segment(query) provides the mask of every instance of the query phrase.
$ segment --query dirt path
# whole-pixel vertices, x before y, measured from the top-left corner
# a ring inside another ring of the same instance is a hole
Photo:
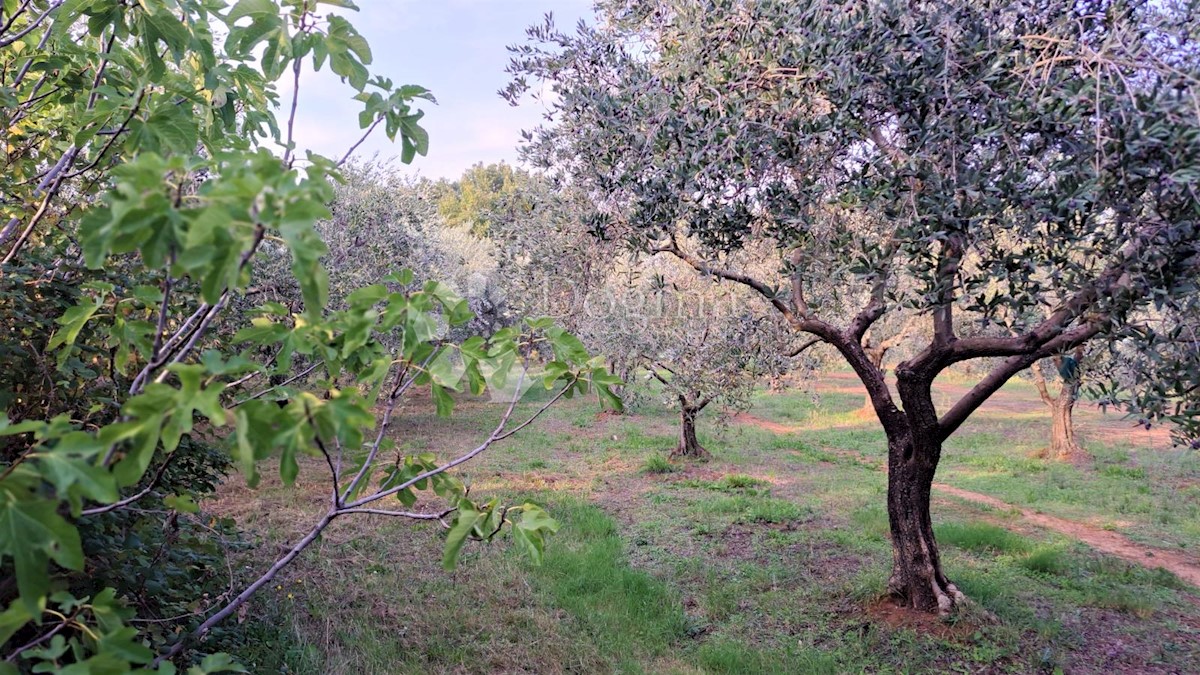
[[[1096,550],[1151,569],[1162,567],[1196,588],[1200,588],[1200,562],[1178,552],[1136,544],[1120,534],[1077,522],[1045,514],[1010,504],[990,496],[940,483],[934,483],[933,488],[942,493],[1004,511],[1016,511],[1029,524],[1055,531],[1083,542]],[[739,423],[753,426],[775,433],[796,433],[805,428],[785,425],[742,413],[733,418]],[[827,449],[870,463],[874,460],[850,451],[835,449]],[[886,471],[886,466],[880,465],[881,469]]]

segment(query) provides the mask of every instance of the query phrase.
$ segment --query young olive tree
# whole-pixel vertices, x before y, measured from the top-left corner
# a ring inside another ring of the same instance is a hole
[[[709,455],[697,440],[696,425],[699,415],[711,406],[720,407],[724,413],[748,409],[756,384],[787,371],[790,360],[785,356],[788,334],[782,330],[778,319],[748,311],[744,288],[702,276],[672,260],[650,259],[613,272],[599,296],[583,308],[585,315],[580,337],[587,344],[603,345],[610,352],[626,355],[631,371],[645,371],[647,380],[657,381],[663,400],[680,414],[680,435],[671,457],[701,458]]]
[[[1174,306],[1195,295],[1200,237],[1197,16],[1171,3],[1059,0],[1044,2],[769,0],[722,0],[703,4],[674,0],[600,2],[601,21],[568,34],[548,24],[530,29],[530,44],[513,47],[511,98],[516,100],[534,79],[552,85],[551,121],[533,133],[528,158],[590,193],[610,220],[606,234],[643,250],[674,256],[706,274],[748,286],[794,330],[835,349],[865,385],[888,441],[888,509],[894,556],[889,590],[916,610],[949,613],[964,597],[943,572],[931,525],[930,488],[945,441],[1007,380],[1042,359],[1069,353],[1082,344],[1126,341],[1172,350],[1173,333],[1141,331],[1129,318],[1148,305]],[[894,393],[862,344],[871,327],[896,310],[917,312],[926,326],[920,346],[896,368]],[[998,360],[971,390],[943,411],[934,406],[931,387],[938,375],[953,365],[988,358]],[[779,273],[763,277],[740,268],[728,253],[765,241],[779,249]],[[1025,315],[1048,304],[1050,314],[999,335],[971,334],[960,327]],[[1150,392],[1151,400],[1178,401],[1195,387],[1182,382]],[[841,289],[842,303],[829,303],[821,287]],[[1193,363],[1178,378],[1197,374]]]
[[[556,392],[547,403],[615,381],[568,333],[541,319],[462,341],[449,340],[443,328],[469,321],[469,305],[440,282],[419,283],[405,270],[346,294],[336,309],[329,305],[329,277],[320,261],[329,252],[315,225],[330,214],[338,170],[349,158],[298,157],[293,129],[305,69],[332,69],[364,108],[358,119],[365,135],[377,129],[400,141],[403,162],[426,152],[428,139],[414,105],[429,93],[369,74],[370,48],[337,8],[354,8],[347,0],[157,0],[34,0],[3,3],[0,39],[6,170],[0,178],[0,246],[5,347],[45,352],[35,367],[56,372],[18,382],[0,400],[0,672],[177,672],[173,661],[241,607],[338,519],[351,516],[441,521],[449,528],[443,561],[452,565],[463,543],[507,531],[537,559],[555,523],[537,506],[475,502],[449,471],[517,433],[546,409],[520,410],[514,394],[494,428],[472,449],[404,457],[393,454],[387,428],[401,398],[414,387],[428,387],[440,414],[450,414],[457,389],[524,391],[526,353],[553,353],[538,380]],[[327,471],[327,505],[305,534],[247,585],[215,599],[194,598],[197,609],[166,634],[130,621],[135,613],[113,587],[84,591],[105,561],[87,557],[81,534],[112,514],[129,513],[150,497],[176,514],[197,510],[188,481],[212,483],[214,470],[189,475],[188,438],[205,433],[222,437],[252,483],[260,460],[277,456],[285,484],[297,479],[300,454],[312,455]],[[229,310],[255,284],[254,261],[268,243],[288,262],[301,299],[294,309],[273,301],[258,306],[252,321],[216,330],[223,321],[239,321]],[[446,502],[440,510],[414,510],[415,491],[430,489]],[[236,670],[227,656],[201,659],[189,672]],[[279,125],[272,109],[283,98],[284,119]],[[29,386],[63,390],[28,393]],[[311,365],[294,373],[297,358]]]

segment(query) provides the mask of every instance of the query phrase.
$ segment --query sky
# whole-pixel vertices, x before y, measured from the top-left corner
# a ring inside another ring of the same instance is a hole
[[[536,127],[545,108],[527,97],[516,109],[496,93],[510,81],[504,70],[510,60],[506,46],[526,41],[525,30],[551,12],[559,28],[572,28],[581,17],[591,17],[591,0],[356,0],[361,11],[345,14],[371,45],[373,60],[370,72],[392,79],[394,84],[418,84],[431,90],[439,103],[418,102],[426,114],[421,123],[430,134],[430,152],[406,167],[396,160],[394,165],[404,171],[430,178],[458,178],[471,164],[504,161],[516,164],[521,130]],[[325,69],[321,73],[303,72],[295,137],[300,150],[308,149],[338,159],[362,134],[356,118],[363,105],[352,100],[353,90]],[[380,159],[399,155],[399,145],[390,143],[379,127],[355,155],[367,159],[377,152]],[[291,102],[290,85],[285,81],[280,84],[282,101]]]

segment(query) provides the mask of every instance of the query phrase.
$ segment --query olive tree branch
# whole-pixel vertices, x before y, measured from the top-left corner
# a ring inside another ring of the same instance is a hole
[[[788,357],[796,357],[813,346],[825,342],[825,340],[819,337],[815,337],[798,347],[788,352]]]
[[[697,256],[682,249],[673,236],[669,244],[651,249],[653,253],[664,252],[669,253],[692,267],[699,272],[745,285],[757,292],[766,299],[793,325],[797,323],[797,317],[793,309],[784,302],[775,291],[764,283],[746,274],[713,266]]]
[[[950,408],[938,421],[938,431],[942,439],[949,437],[985,400],[1001,388],[1010,378],[1043,358],[1050,356],[1059,351],[1082,344],[1101,332],[1103,324],[1100,320],[1084,324],[1061,334],[1045,343],[1039,348],[1028,353],[1011,356],[996,367]]]

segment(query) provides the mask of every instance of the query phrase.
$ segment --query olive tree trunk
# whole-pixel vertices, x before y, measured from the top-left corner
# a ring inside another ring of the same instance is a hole
[[[1033,367],[1034,381],[1042,400],[1050,408],[1052,421],[1050,441],[1050,446],[1047,452],[1047,457],[1063,460],[1072,458],[1082,453],[1083,449],[1076,436],[1073,420],[1073,410],[1078,398],[1079,385],[1075,382],[1063,381],[1057,396],[1051,396],[1045,378],[1038,368]]]
[[[1050,456],[1060,459],[1067,459],[1077,455],[1082,452],[1082,447],[1077,440],[1073,420],[1073,410],[1075,403],[1075,396],[1064,390],[1051,406],[1052,414],[1052,423]]]
[[[709,454],[699,443],[696,434],[696,419],[701,409],[697,406],[684,403],[680,409],[680,434],[677,446],[671,454],[672,457],[706,458]]]
[[[881,373],[883,372],[882,365],[885,357],[888,350],[887,346],[880,345],[875,347],[869,347],[863,348],[871,365]],[[870,418],[875,416],[875,409],[871,393],[869,389],[865,396],[863,405],[858,414],[861,416]]]
[[[893,550],[893,569],[888,582],[888,592],[903,604],[919,611],[949,614],[964,597],[942,571],[938,547],[933,533],[930,510],[931,488],[941,444],[923,447],[909,438],[899,437],[888,440],[888,511]]]
[[[917,611],[949,614],[965,597],[943,573],[938,547],[933,533],[930,506],[931,487],[942,450],[942,435],[932,397],[932,376],[897,369],[897,389],[904,407],[903,412],[893,408],[883,421],[888,441],[888,511],[893,550],[893,568],[888,584],[888,592],[903,604]]]

